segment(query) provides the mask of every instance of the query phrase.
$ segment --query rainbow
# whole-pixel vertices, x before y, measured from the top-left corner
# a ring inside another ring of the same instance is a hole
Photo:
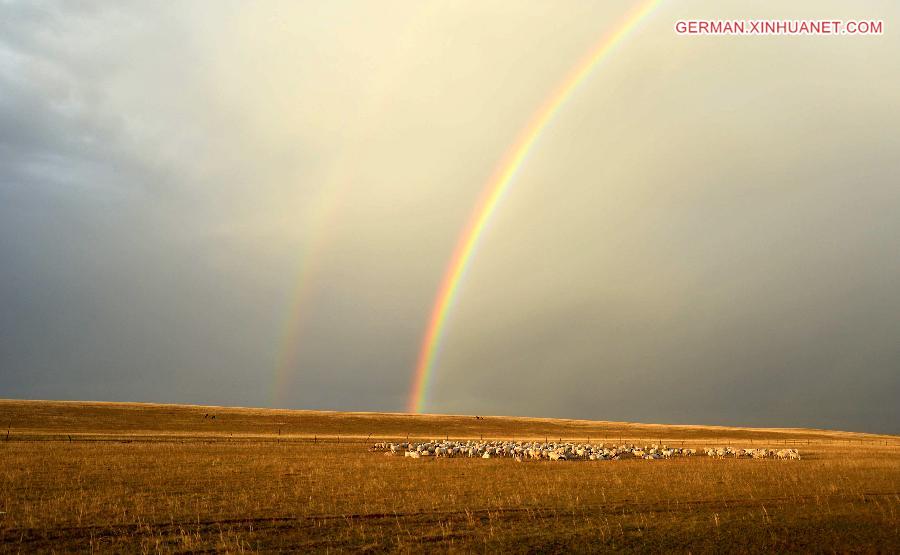
[[[535,143],[571,94],[630,32],[660,4],[662,0],[651,0],[642,3],[610,34],[604,37],[573,69],[532,117],[485,186],[467,224],[463,229],[439,288],[420,350],[408,403],[408,412],[418,413],[422,411],[428,396],[430,380],[440,349],[448,314],[455,301],[459,289],[480,239],[488,223]]]
[[[342,144],[346,152],[338,162],[317,196],[306,227],[306,240],[295,267],[295,285],[287,297],[287,311],[280,340],[280,347],[276,353],[274,375],[271,385],[271,402],[274,407],[285,407],[296,375],[303,350],[303,337],[312,309],[311,303],[317,290],[322,254],[336,239],[334,233],[339,213],[351,191],[359,167],[357,149],[367,147],[379,130],[378,121],[374,121],[360,129],[358,135],[349,135]],[[409,31],[435,16],[440,5],[435,3],[415,2],[407,11],[406,23],[397,32],[397,36],[405,37]],[[384,112],[384,103],[390,101],[389,97],[383,97],[372,111],[373,115]],[[404,49],[400,55],[405,55],[415,51]]]
[[[308,228],[310,239],[298,263],[295,289],[290,296],[290,308],[285,322],[281,348],[276,362],[275,375],[272,386],[272,401],[274,406],[279,407],[284,405],[291,383],[291,378],[296,367],[300,353],[301,339],[310,298],[315,289],[316,279],[319,269],[315,263],[332,240],[332,236],[324,232],[328,223],[335,219],[335,214],[343,202],[347,187],[339,182],[335,190],[329,189],[320,195],[311,223]]]

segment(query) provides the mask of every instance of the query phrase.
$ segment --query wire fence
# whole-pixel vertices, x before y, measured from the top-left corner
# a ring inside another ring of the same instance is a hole
[[[525,435],[517,436],[496,435],[458,436],[451,434],[431,435],[425,434],[385,435],[373,433],[366,436],[334,434],[234,433],[196,434],[185,433],[150,433],[144,434],[122,433],[45,433],[30,431],[7,430],[5,434],[0,435],[0,443],[31,442],[102,443],[138,444],[159,443],[203,444],[224,443],[266,443],[327,445],[350,444],[370,446],[377,442],[392,442],[469,441],[492,442],[504,441],[550,443],[565,443],[616,446],[620,445],[684,447],[701,446],[782,447],[819,447],[859,446],[900,448],[900,439],[872,438],[808,438],[717,436],[672,437],[620,436]]]

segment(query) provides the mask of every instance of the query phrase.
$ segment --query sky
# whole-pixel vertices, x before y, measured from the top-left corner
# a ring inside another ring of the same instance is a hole
[[[426,325],[455,244],[488,180],[531,116],[585,54],[624,19],[635,2],[272,2],[0,1],[0,398],[108,400],[371,411],[405,411]],[[448,316],[425,410],[437,413],[519,415],[645,422],[827,428],[900,434],[900,37],[896,2],[686,2],[664,2],[636,27],[572,94],[541,135],[485,230]],[[679,18],[883,19],[883,36],[682,37],[673,31]]]

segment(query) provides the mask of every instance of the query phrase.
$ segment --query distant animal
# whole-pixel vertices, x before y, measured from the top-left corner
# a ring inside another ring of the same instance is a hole
[[[505,440],[456,441],[435,439],[429,442],[417,443],[406,442],[397,444],[384,442],[375,443],[369,450],[376,451],[384,450],[389,454],[408,457],[429,459],[460,456],[488,459],[512,459],[517,462],[523,462],[527,459],[561,461],[588,460],[594,461],[632,459],[658,460],[692,456],[698,453],[704,453],[711,458],[769,458],[797,460],[801,458],[797,449],[738,449],[731,447],[712,447],[703,449],[671,448],[664,446],[639,446],[628,444],[606,448],[601,444],[578,444],[566,442],[520,442]]]

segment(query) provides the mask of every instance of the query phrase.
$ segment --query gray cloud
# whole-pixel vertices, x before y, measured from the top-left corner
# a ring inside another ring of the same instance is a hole
[[[534,109],[581,55],[622,16],[615,6],[580,4],[565,12],[546,6],[399,4],[194,3],[163,7],[134,3],[10,3],[0,6],[0,375],[3,396],[161,401],[365,410],[402,410],[433,298],[458,234],[485,182]],[[897,161],[900,87],[896,37],[701,39],[675,37],[670,24],[680,17],[758,17],[735,7],[697,3],[661,8],[578,89],[544,133],[486,231],[449,321],[428,406],[431,410],[653,421],[829,427],[899,433],[900,356],[896,339],[900,324]],[[815,4],[804,7],[804,16],[893,18],[896,7],[875,3],[848,7]],[[296,355],[280,383],[275,370],[288,351]],[[288,323],[297,317],[300,332],[285,345]],[[798,17],[773,3],[771,16]],[[296,307],[298,287],[309,292]]]

